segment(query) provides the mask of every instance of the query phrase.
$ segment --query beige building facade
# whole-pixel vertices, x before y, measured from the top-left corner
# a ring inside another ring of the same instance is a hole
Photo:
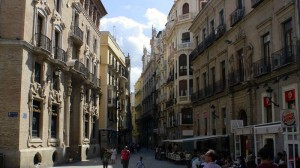
[[[91,0],[83,0],[65,1],[59,0],[53,1],[37,0],[33,1],[29,0],[19,1],[0,1],[0,61],[1,69],[0,78],[4,80],[0,85],[3,95],[0,101],[1,106],[0,113],[0,153],[4,154],[5,167],[33,167],[37,165],[48,167],[74,160],[84,160],[99,154],[98,128],[99,124],[99,99],[101,95],[100,76],[100,34],[99,30],[100,20],[107,13],[101,1]]]
[[[101,64],[102,90],[103,96],[100,103],[100,121],[101,147],[107,148],[110,147],[117,147],[129,143],[128,125],[127,124],[129,119],[131,124],[131,118],[128,118],[130,111],[130,98],[129,80],[130,66],[129,62],[130,60],[129,56],[126,57],[120,48],[115,39],[110,33],[105,31],[101,31]]]
[[[287,151],[289,158],[293,158],[293,152],[299,153],[299,141],[298,136],[284,136],[291,133],[292,128],[288,129],[281,122],[285,111],[293,111],[299,122],[298,102],[299,88],[299,1],[284,1],[256,0],[221,1],[213,0],[206,3],[205,7],[198,14],[190,28],[194,35],[194,49],[191,54],[194,73],[194,93],[192,98],[194,114],[194,131],[198,137],[195,146],[200,149],[214,148],[225,154],[229,154],[235,158],[239,156],[247,156],[251,150],[257,157],[257,151],[264,146],[269,146],[274,157],[277,152]],[[201,140],[204,135],[214,137],[208,141]],[[230,144],[228,148],[224,148],[223,142]],[[295,124],[294,128],[299,131],[299,124]]]

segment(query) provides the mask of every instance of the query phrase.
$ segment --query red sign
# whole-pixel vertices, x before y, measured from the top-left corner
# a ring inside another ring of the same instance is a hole
[[[285,94],[285,101],[287,102],[296,100],[295,99],[295,90],[294,89],[292,90],[286,91]]]
[[[284,126],[293,126],[296,122],[296,120],[295,111],[290,109],[286,109],[288,110],[283,110],[281,114],[281,121]]]
[[[263,99],[264,103],[264,107],[267,107],[271,105],[271,102],[270,102],[268,97],[264,97]]]

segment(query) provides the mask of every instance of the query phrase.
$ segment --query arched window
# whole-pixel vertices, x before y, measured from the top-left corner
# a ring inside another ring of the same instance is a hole
[[[189,4],[187,3],[185,3],[182,8],[182,14],[186,14],[189,13]]]
[[[185,54],[181,54],[183,55],[180,55],[179,60],[179,76],[183,76],[187,75],[187,56]]]
[[[248,125],[247,120],[247,114],[245,110],[240,110],[239,114],[240,118],[239,116],[240,120],[243,120],[243,125],[246,126]]]

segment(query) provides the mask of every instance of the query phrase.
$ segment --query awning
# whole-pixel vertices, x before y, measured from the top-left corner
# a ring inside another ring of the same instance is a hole
[[[253,126],[248,126],[244,127],[240,127],[233,129],[233,133],[236,135],[246,135],[253,134]]]
[[[277,133],[282,132],[282,130],[281,123],[279,122],[276,122],[272,123],[264,124],[256,125],[254,128],[254,133],[257,134],[266,134]]]
[[[180,139],[170,140],[163,140],[163,142],[180,142],[195,141],[201,141],[209,139],[213,139],[217,138],[228,137],[228,135],[212,135],[210,136],[199,136],[187,138]]]

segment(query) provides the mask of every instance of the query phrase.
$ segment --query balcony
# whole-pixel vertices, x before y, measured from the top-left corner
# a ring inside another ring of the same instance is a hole
[[[229,79],[228,79],[229,81],[229,85],[232,86],[238,84],[240,81],[241,83],[239,71],[237,70],[232,71],[234,72],[229,73],[229,76],[228,74]]]
[[[251,7],[254,8],[258,6],[262,1],[263,3],[263,0],[251,0]]]
[[[74,40],[74,42],[80,45],[84,44],[83,43],[83,32],[78,26],[74,26],[74,28],[72,36]]]
[[[45,50],[49,52],[51,52],[52,47],[52,43],[50,39],[51,38],[49,38],[46,36],[40,33],[37,33],[35,34],[36,46]]]
[[[242,20],[243,16],[244,16],[245,8],[243,7],[238,9],[236,9],[232,14],[231,12],[230,19],[231,27],[232,27],[241,20]]]
[[[189,20],[187,19],[192,19],[192,14],[191,13],[187,13],[182,15],[181,14],[178,18],[178,21]]]
[[[271,66],[266,59],[262,58],[264,59],[261,59],[253,63],[253,71],[254,77],[257,77],[271,72]]]
[[[58,60],[65,63],[66,61],[67,55],[66,57],[66,52],[62,49],[58,47],[55,47],[53,48],[54,52],[54,59]]]
[[[205,48],[209,47],[215,40],[215,32],[214,32],[210,34],[205,38]]]
[[[171,83],[170,82],[174,81],[174,75],[172,74],[170,74],[167,80],[167,83]]]
[[[294,62],[299,59],[296,59],[294,50],[294,46],[290,45],[291,46],[287,46],[276,52],[272,54],[271,58],[272,64],[272,70],[275,70],[282,67]]]
[[[205,98],[204,94],[204,90],[202,88],[201,90],[197,90],[199,91],[193,93],[191,97],[192,102],[196,102]]]
[[[191,42],[184,42],[180,44],[179,43],[178,48],[179,50],[183,49],[187,49],[191,48],[192,44]]]
[[[223,36],[226,31],[226,25],[225,24],[221,24],[217,27],[215,35],[215,40],[216,40],[222,36]]]
[[[76,71],[81,73],[84,74],[85,74],[86,69],[84,64],[78,61],[77,60],[73,68],[75,69],[73,70],[77,70]]]

